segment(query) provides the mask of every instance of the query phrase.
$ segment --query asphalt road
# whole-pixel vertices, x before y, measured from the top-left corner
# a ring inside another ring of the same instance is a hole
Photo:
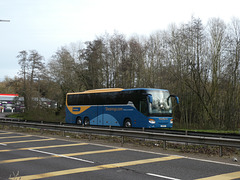
[[[6,114],[5,113],[1,113],[0,111],[0,117],[5,117]]]
[[[4,117],[9,114],[13,114],[11,112],[7,112],[1,113],[0,111],[0,117]]]
[[[92,180],[95,179],[99,180],[104,179],[124,180],[161,179],[179,180],[202,179],[206,178],[218,180],[223,179],[240,179],[240,166],[215,162],[205,161],[193,159],[189,159],[185,157],[147,152],[136,150],[107,146],[96,144],[78,142],[23,134],[0,131],[0,179],[19,179],[23,180],[28,179],[74,179]]]

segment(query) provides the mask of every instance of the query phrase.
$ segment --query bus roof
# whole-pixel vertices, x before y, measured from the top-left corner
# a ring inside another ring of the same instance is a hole
[[[150,88],[134,88],[130,89],[125,89],[122,91],[128,91],[141,90],[149,91],[150,90],[156,90],[167,91],[169,90],[164,89]]]
[[[66,93],[69,94],[82,94],[97,93],[112,92],[118,92],[123,90],[125,89],[119,88],[106,88],[102,89],[98,89],[88,90],[82,92],[70,93]]]
[[[102,89],[98,89],[88,90],[81,92],[67,93],[68,95],[73,94],[83,94],[98,93],[113,92],[127,91],[142,90],[158,90],[167,91],[166,89],[162,89],[150,88],[134,88],[130,89],[114,88],[106,88]]]

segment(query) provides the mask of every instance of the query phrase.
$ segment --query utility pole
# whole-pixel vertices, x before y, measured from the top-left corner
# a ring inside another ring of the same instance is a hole
[[[10,20],[0,20],[0,22],[10,22]]]

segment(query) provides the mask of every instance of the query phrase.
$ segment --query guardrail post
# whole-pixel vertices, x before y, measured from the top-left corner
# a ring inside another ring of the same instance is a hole
[[[65,131],[63,129],[63,133],[62,136],[65,137]]]
[[[124,142],[124,136],[122,136],[121,143],[121,148],[123,146]]]
[[[163,149],[166,150],[166,145],[167,147],[166,143],[166,140],[163,140]]]
[[[219,156],[222,157],[223,155],[222,148],[224,147],[220,146],[219,147]]]
[[[91,138],[92,134],[90,132],[89,134],[89,141],[91,141]]]
[[[145,131],[145,128],[143,126],[142,131]]]
[[[186,129],[185,133],[186,137],[188,135],[188,131]],[[188,146],[188,142],[187,143],[186,141],[185,146]]]

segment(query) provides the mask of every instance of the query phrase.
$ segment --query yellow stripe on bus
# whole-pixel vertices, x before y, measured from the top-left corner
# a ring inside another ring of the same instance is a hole
[[[68,110],[73,114],[78,115],[76,114],[80,114],[90,108],[92,106],[67,106]]]
[[[81,92],[71,93],[67,93],[68,95],[75,94],[84,94],[93,93],[97,93],[112,92],[117,92],[125,90],[121,88],[106,88],[104,89],[98,89],[88,90]]]

